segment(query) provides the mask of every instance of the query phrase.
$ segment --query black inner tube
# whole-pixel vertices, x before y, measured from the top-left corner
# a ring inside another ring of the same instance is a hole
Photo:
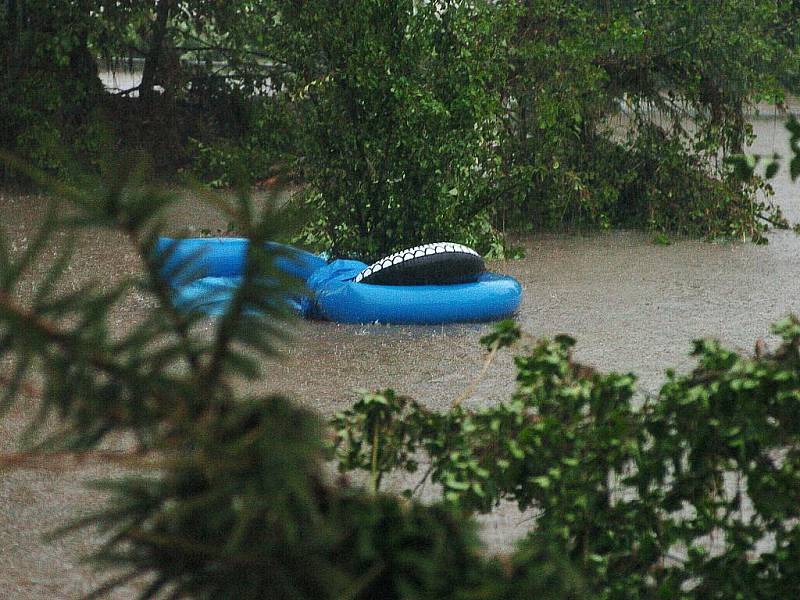
[[[406,249],[383,258],[360,272],[353,280],[358,283],[385,285],[441,285],[471,282],[477,280],[478,276],[485,271],[485,265],[481,256],[475,251],[465,246],[449,242],[437,242]]]

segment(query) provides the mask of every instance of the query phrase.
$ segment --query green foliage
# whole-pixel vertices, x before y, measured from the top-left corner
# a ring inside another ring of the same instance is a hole
[[[214,188],[230,188],[235,182],[235,177],[244,177],[246,181],[255,182],[259,177],[268,173],[272,165],[269,159],[270,154],[261,147],[249,144],[232,146],[225,142],[210,145],[198,140],[191,139],[193,159],[192,170],[201,180]]]
[[[398,419],[406,407],[407,398],[397,397],[391,389],[383,393],[370,393],[364,390],[352,409],[338,415],[332,423],[346,452],[342,459],[351,469],[356,468],[369,471],[371,476],[371,485],[375,493],[379,490],[383,474],[401,464],[410,472],[416,471],[417,465],[411,456],[415,450],[414,446],[404,443],[409,437],[406,429],[409,425],[402,419]]]
[[[313,487],[309,485],[316,473],[315,453],[320,435],[315,419],[278,398],[256,398],[229,408],[206,426],[199,425],[185,440],[193,451],[170,461],[164,475],[107,482],[99,487],[113,494],[108,510],[90,517],[78,525],[96,524],[111,535],[110,541],[100,548],[95,557],[99,562],[126,569],[130,577],[156,573],[155,579],[142,597],[155,597],[166,589],[177,595],[200,598],[325,597],[325,589],[341,589],[346,583],[342,573],[337,573],[325,551],[334,534],[321,513]]]
[[[532,229],[636,227],[666,233],[765,240],[766,226],[787,226],[760,178],[732,178],[720,157],[740,152],[750,133],[744,110],[756,100],[783,101],[783,88],[798,80],[797,3],[728,0],[718,3],[574,0],[559,5],[545,0],[394,2],[324,0],[305,7],[282,0],[193,3],[177,0],[154,3],[96,0],[52,6],[42,0],[11,0],[0,5],[0,50],[4,67],[0,89],[0,145],[52,172],[66,174],[71,159],[98,166],[102,137],[98,123],[103,119],[117,146],[147,150],[160,172],[168,176],[185,169],[216,187],[266,178],[289,164],[308,187],[295,201],[307,224],[296,240],[317,248],[368,260],[429,239],[452,239],[475,247],[492,258],[510,254],[501,234],[510,229]],[[118,66],[134,56],[143,62],[142,83],[131,90],[105,91],[98,78],[98,60]]]
[[[498,188],[501,103],[499,91],[507,68],[505,44],[509,22],[501,8],[488,2],[382,3],[367,0],[356,2],[324,1],[301,7],[279,1],[276,14],[279,54],[296,69],[290,92],[297,103],[299,144],[305,175],[311,189],[304,200],[315,220],[309,223],[305,239],[326,244],[335,254],[374,258],[427,239],[451,239],[489,251],[497,235],[488,220],[492,204],[498,199]]]
[[[474,598],[495,598],[507,600],[529,598],[560,600],[576,600],[580,598],[595,597],[584,579],[576,570],[574,566],[566,556],[561,546],[550,544],[548,540],[531,536],[518,545],[517,551],[503,567],[505,577],[495,576],[485,587],[487,591],[475,593]]]
[[[275,175],[277,171],[285,170],[285,165],[292,161],[296,148],[291,133],[295,124],[284,99],[272,96],[243,97],[244,92],[224,81],[218,82],[199,76],[193,80],[192,88],[186,99],[187,105],[191,107],[192,114],[203,113],[206,127],[195,127],[196,137],[189,137],[187,151],[190,157],[192,176],[214,188],[229,188],[244,184],[251,184]]]
[[[755,175],[756,169],[766,157],[756,154],[751,155],[737,154],[728,158],[727,162],[731,167],[735,176],[744,181],[752,180]],[[789,141],[790,149],[793,155],[789,162],[789,176],[793,182],[800,176],[800,122],[793,114],[786,123],[786,127],[790,135]],[[774,178],[780,170],[782,157],[776,153],[772,155],[764,170],[764,177],[768,180]]]
[[[634,375],[601,374],[570,359],[574,340],[566,336],[540,341],[527,353],[516,357],[518,388],[509,402],[470,411],[459,406],[440,414],[384,391],[381,436],[374,439],[385,451],[377,468],[394,469],[429,463],[424,476],[441,485],[443,499],[465,512],[488,512],[502,498],[516,502],[520,508],[538,510],[530,539],[538,547],[558,547],[572,558],[602,598],[770,598],[791,596],[800,575],[796,569],[800,536],[800,321],[789,317],[772,328],[783,344],[771,354],[758,344],[755,358],[743,357],[711,341],[695,341],[696,370],[682,377],[670,372],[657,397],[636,400]],[[361,433],[370,420],[362,403],[334,418],[340,470],[365,469],[365,456],[375,448]],[[362,446],[350,446],[348,441],[361,436]]]
[[[670,239],[665,233],[659,233],[654,236],[653,240],[653,244],[663,246],[668,246],[672,243]]]
[[[219,205],[254,242],[248,255],[248,275],[266,274],[238,290],[231,313],[221,324],[225,332],[210,343],[189,335],[197,317],[180,315],[171,309],[170,294],[158,273],[164,261],[151,253],[158,230],[158,214],[173,198],[169,195],[144,185],[147,174],[123,161],[106,165],[107,185],[85,180],[77,187],[57,186],[61,200],[52,200],[43,229],[16,261],[4,244],[0,247],[1,289],[6,302],[1,310],[4,327],[3,354],[17,359],[16,381],[21,381],[34,365],[48,373],[40,418],[59,415],[64,426],[50,442],[75,447],[92,447],[111,432],[136,428],[143,450],[156,445],[158,436],[180,428],[175,419],[202,414],[225,400],[204,390],[215,385],[229,362],[243,375],[253,379],[260,373],[257,360],[243,349],[267,356],[274,354],[273,343],[290,311],[280,299],[283,290],[297,285],[272,266],[273,257],[261,249],[260,242],[274,237],[274,218],[268,214],[256,219],[247,201]],[[72,294],[61,293],[59,283],[78,229],[86,226],[117,228],[134,242],[148,269],[145,277],[127,276],[110,289],[95,283]],[[111,336],[106,319],[115,304],[134,288],[154,295],[164,306],[118,339]],[[63,228],[69,237],[62,253],[38,289],[29,311],[12,303],[21,278],[52,244],[57,231]],[[253,312],[269,311],[275,321],[270,324],[248,315]],[[185,367],[197,368],[196,378],[186,377]],[[30,174],[46,184],[49,180],[33,170]],[[55,324],[66,322],[71,325],[57,328]],[[65,211],[59,203],[69,203]]]
[[[267,209],[258,215],[247,198],[211,200],[250,240],[242,282],[227,310],[214,324],[212,336],[196,327],[197,317],[176,312],[161,274],[167,258],[152,251],[161,226],[160,215],[174,197],[146,184],[151,173],[124,160],[103,165],[106,184],[87,177],[74,185],[59,184],[17,160],[4,156],[14,169],[53,189],[54,195],[39,233],[21,251],[11,251],[0,234],[0,357],[9,368],[0,402],[0,416],[13,409],[24,393],[39,403],[38,417],[24,439],[32,453],[79,451],[85,457],[107,442],[122,442],[126,449],[101,454],[120,457],[132,469],[127,476],[95,484],[108,498],[106,507],[64,528],[61,533],[88,527],[99,529],[103,540],[91,558],[114,575],[89,597],[100,597],[127,583],[136,586],[138,597],[371,599],[494,600],[527,597],[588,599],[577,572],[560,549],[529,544],[507,563],[481,556],[473,523],[450,505],[424,506],[401,498],[361,492],[343,482],[333,483],[324,466],[323,428],[318,417],[275,395],[250,395],[240,383],[259,377],[291,321],[284,297],[299,285],[273,266],[279,255],[262,244],[276,235],[271,225],[283,219]],[[112,287],[94,282],[74,291],[62,283],[78,235],[95,228],[111,229],[130,241],[142,260],[143,272],[130,274]],[[150,312],[121,332],[111,324],[113,312],[132,290],[152,300]],[[397,418],[386,412],[403,399],[372,395],[360,405],[380,438]],[[390,469],[400,449],[386,448],[375,454],[373,473]],[[47,267],[29,300],[19,293],[22,280],[43,265]],[[191,278],[188,263],[176,267]],[[506,330],[494,345],[513,335]],[[48,264],[54,247],[58,258]]]
[[[526,2],[520,13],[512,54],[514,73],[507,92],[511,103],[503,166],[509,190],[506,207],[512,217],[536,228],[624,226],[713,237],[751,237],[759,241],[767,224],[784,224],[770,202],[753,202],[759,181],[730,181],[717,156],[739,151],[748,134],[743,110],[753,99],[782,97],[779,79],[797,67],[796,20],[787,16],[789,5],[727,0],[721,4],[637,1],[605,2],[582,0],[559,5],[544,1]]]
[[[43,167],[63,175],[69,167],[64,148],[71,147],[74,155],[84,159],[91,156],[100,141],[96,127],[92,122],[102,87],[98,79],[93,57],[86,47],[87,40],[96,30],[79,8],[69,3],[54,7],[46,2],[32,0],[28,2],[12,2],[0,7],[0,126],[0,148],[9,149]]]
[[[341,507],[334,505],[331,518],[342,530],[343,543],[333,548],[337,561],[358,582],[360,589],[351,596],[360,599],[385,598],[398,600],[402,598],[447,599],[494,597],[499,596],[481,596],[474,591],[488,585],[498,574],[489,562],[481,559],[476,551],[476,538],[473,524],[465,525],[457,513],[444,506],[424,507],[420,505],[407,505],[397,498],[384,496],[368,499],[361,496],[351,496],[342,500]],[[563,577],[570,572],[565,569],[557,574]]]
[[[102,564],[127,567],[132,575],[157,574],[147,593],[155,597],[163,591],[192,598],[453,598],[485,580],[486,568],[478,554],[475,533],[445,507],[407,506],[393,497],[370,498],[324,485],[319,472],[320,433],[316,417],[292,407],[285,399],[253,398],[195,433],[192,454],[175,461],[163,477],[104,483],[100,488],[113,494],[109,509],[79,524],[98,524],[114,536],[94,557]]]
[[[521,334],[519,328],[513,320],[508,319],[499,322],[495,325],[492,332],[480,338],[480,344],[493,352],[503,348],[511,347],[516,342],[520,339]]]
[[[690,235],[701,233],[707,237],[749,239],[757,243],[766,241],[763,235],[770,225],[786,229],[788,225],[778,207],[771,204],[772,189],[758,177],[742,180],[720,173],[718,177],[709,177],[706,171],[709,158],[686,153],[679,140],[671,140],[657,128],[649,127],[641,131],[632,149],[631,159],[636,161],[638,171],[621,193],[624,209],[618,215],[625,223],[639,227],[647,227],[656,231]]]

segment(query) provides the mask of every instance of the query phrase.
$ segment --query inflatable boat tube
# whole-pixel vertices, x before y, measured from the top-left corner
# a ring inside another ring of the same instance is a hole
[[[444,285],[476,281],[479,275],[485,271],[484,261],[477,252],[463,245],[444,242],[438,242],[409,248],[385,257],[362,270],[354,278],[355,283],[378,284],[397,286],[410,285]]]
[[[373,322],[403,324],[438,324],[458,322],[488,321],[501,319],[510,315],[517,309],[521,300],[521,287],[515,279],[491,273],[481,273],[473,282],[444,285],[369,285],[354,282],[354,277],[367,266],[359,261],[336,260],[315,272],[308,280],[308,287],[315,292],[313,315],[344,323],[358,323]]]
[[[245,238],[196,238],[178,239],[159,237],[154,252],[164,261],[160,267],[162,277],[174,288],[205,277],[220,278],[240,278],[243,272],[249,240]],[[324,258],[288,245],[268,241],[265,246],[278,254],[274,265],[287,274],[303,281],[307,280],[314,271],[328,264]]]
[[[280,253],[274,266],[306,283],[308,296],[287,296],[286,302],[302,316],[348,323],[436,324],[498,320],[510,316],[519,306],[521,299],[521,286],[513,278],[483,271],[482,262],[472,261],[472,269],[480,272],[469,274],[460,273],[461,283],[443,284],[403,285],[369,284],[355,279],[373,266],[354,260],[335,260],[328,262],[322,257],[288,246],[270,242],[269,246]],[[201,312],[212,316],[223,314],[241,280],[248,240],[236,238],[208,238],[177,240],[160,238],[156,248],[157,254],[163,257],[162,275],[172,288],[174,305],[181,311]]]

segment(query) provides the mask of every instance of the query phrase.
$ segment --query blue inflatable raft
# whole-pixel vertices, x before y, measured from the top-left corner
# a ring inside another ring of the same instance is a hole
[[[308,295],[291,296],[286,299],[295,311],[308,318],[319,318],[346,323],[436,324],[498,320],[512,315],[521,302],[521,286],[514,278],[486,272],[476,272],[473,276],[459,275],[467,281],[444,284],[398,285],[374,284],[368,282],[383,266],[385,270],[401,262],[394,255],[369,266],[361,261],[339,259],[331,261],[293,247],[269,242],[267,246],[279,251],[275,266],[286,274],[305,282]],[[159,238],[155,251],[165,259],[160,271],[172,289],[175,306],[181,311],[220,315],[224,313],[241,279],[246,256],[248,240],[239,238],[204,238],[175,240],[170,238]],[[456,244],[434,244],[407,250],[410,257],[464,249]],[[429,261],[439,257],[431,256],[424,259]]]

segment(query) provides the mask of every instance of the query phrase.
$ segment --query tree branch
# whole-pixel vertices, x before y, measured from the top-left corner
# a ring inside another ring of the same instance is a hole
[[[27,396],[33,398],[41,398],[43,394],[41,389],[29,382],[23,381],[20,385],[20,390]],[[0,374],[0,385],[7,387],[10,387],[13,383],[12,378],[4,374]]]
[[[159,406],[165,411],[170,410],[169,406],[174,404],[160,392],[160,388],[175,388],[176,381],[162,376],[157,378],[152,374],[143,374],[133,369],[128,369],[105,353],[91,350],[78,335],[61,329],[50,321],[19,306],[7,292],[0,290],[0,307],[18,321],[25,324],[27,328],[35,330],[69,356],[79,358],[99,371],[128,386],[148,391],[159,401]]]
[[[87,466],[97,466],[107,464],[112,464],[119,467],[156,469],[164,467],[164,457],[155,452],[141,453],[130,451],[93,450],[74,452],[65,451],[53,452],[39,452],[41,451],[0,453],[0,471],[11,470],[38,470],[62,472],[80,469]]]

